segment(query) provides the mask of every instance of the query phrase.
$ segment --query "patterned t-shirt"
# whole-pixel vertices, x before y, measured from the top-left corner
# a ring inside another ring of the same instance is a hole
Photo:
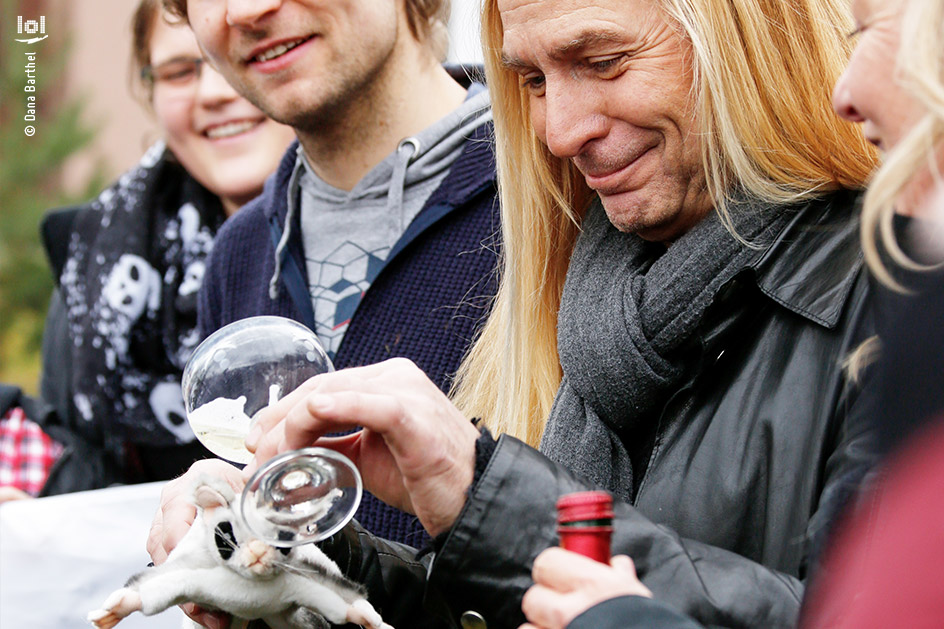
[[[415,136],[401,141],[397,149],[373,169],[350,191],[341,190],[326,183],[312,170],[300,147],[296,167],[297,180],[301,191],[301,224],[310,292],[315,316],[316,332],[332,360],[336,354],[352,317],[362,297],[383,267],[392,248],[435,190],[440,185],[474,129],[491,120],[487,93],[482,86],[474,84],[462,105],[445,117]],[[289,203],[295,198],[294,190],[289,190]]]

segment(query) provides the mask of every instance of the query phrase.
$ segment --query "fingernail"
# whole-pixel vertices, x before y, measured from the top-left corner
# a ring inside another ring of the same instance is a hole
[[[255,452],[257,446],[263,432],[261,426],[255,425],[257,426],[252,426],[245,440],[245,445],[250,451]]]

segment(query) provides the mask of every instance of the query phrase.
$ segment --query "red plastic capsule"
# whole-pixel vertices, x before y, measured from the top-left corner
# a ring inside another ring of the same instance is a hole
[[[558,520],[558,533],[561,547],[576,552],[604,563],[609,563],[613,513],[612,498],[609,493],[601,491],[585,491],[562,495],[557,502]]]

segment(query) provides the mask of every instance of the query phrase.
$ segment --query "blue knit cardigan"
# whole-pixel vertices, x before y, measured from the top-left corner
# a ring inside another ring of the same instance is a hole
[[[406,357],[414,361],[442,390],[447,391],[462,359],[487,314],[497,286],[496,273],[500,231],[492,131],[491,123],[476,129],[440,187],[433,193],[391,251],[389,257],[357,308],[334,360],[337,368],[366,365],[394,357]],[[288,245],[283,252],[277,295],[272,300],[268,284],[274,272],[275,249],[287,214],[288,185],[297,154],[294,143],[284,156],[275,175],[268,180],[262,195],[235,214],[219,231],[207,267],[199,303],[199,323],[204,336],[235,320],[258,315],[280,315],[314,327],[299,219],[297,212]],[[365,528],[380,537],[420,547],[429,539],[415,517],[391,508],[366,492],[356,517]]]

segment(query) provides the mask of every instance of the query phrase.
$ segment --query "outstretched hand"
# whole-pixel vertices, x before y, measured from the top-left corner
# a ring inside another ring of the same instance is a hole
[[[209,475],[225,478],[237,493],[241,492],[244,483],[239,469],[221,460],[211,459],[195,462],[185,474],[167,483],[162,491],[160,505],[153,519],[147,541],[147,551],[156,565],[162,564],[192,526],[196,516],[196,509],[192,501],[192,491],[197,477]],[[192,603],[180,605],[185,614],[199,624],[210,629],[224,629],[230,626],[231,620],[228,614],[208,611]]]
[[[651,591],[639,581],[632,560],[624,555],[614,556],[609,566],[575,553],[555,547],[547,549],[537,556],[533,565],[532,574],[535,584],[525,593],[522,603],[522,609],[528,621],[518,629],[565,629],[572,620],[591,607],[608,599],[629,595],[652,597]]]
[[[416,515],[429,533],[435,535],[451,527],[465,503],[465,494],[473,479],[475,450],[478,431],[416,365],[407,359],[397,358],[373,365],[316,376],[259,415],[246,445],[256,456],[244,472],[246,478],[260,465],[279,453],[314,445],[331,448],[349,457],[360,470],[366,488],[383,501]],[[327,434],[347,431],[358,427],[363,430],[341,437],[323,437]]]

